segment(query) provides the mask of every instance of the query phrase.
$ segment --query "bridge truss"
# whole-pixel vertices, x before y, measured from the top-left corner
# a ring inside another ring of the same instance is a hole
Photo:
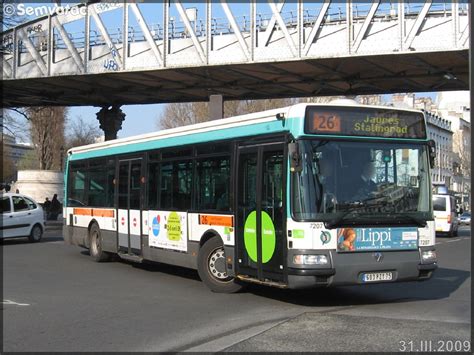
[[[344,95],[416,91],[468,90],[469,9],[467,2],[403,2],[375,1],[364,3],[353,1],[345,3],[327,0],[323,2],[297,1],[237,3],[223,0],[190,5],[178,0],[155,4],[112,2],[81,4],[34,20],[1,33],[1,56],[5,106],[54,105],[86,105],[129,104],[189,101],[207,101],[210,94],[221,94],[226,99]]]

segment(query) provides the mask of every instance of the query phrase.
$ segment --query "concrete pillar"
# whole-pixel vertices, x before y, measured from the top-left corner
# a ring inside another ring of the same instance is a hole
[[[97,114],[97,118],[100,123],[100,128],[104,131],[105,137],[105,141],[112,140],[117,138],[117,133],[122,127],[122,123],[125,119],[125,115],[122,111],[119,106],[113,106],[109,109],[108,107],[103,107]]]
[[[223,99],[222,95],[210,95],[209,100],[209,114],[210,120],[215,120],[224,118],[223,117]]]

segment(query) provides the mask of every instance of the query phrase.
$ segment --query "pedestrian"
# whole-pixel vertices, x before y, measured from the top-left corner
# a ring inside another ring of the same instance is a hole
[[[46,219],[51,220],[57,220],[57,218],[61,210],[61,205],[58,199],[57,198],[57,194],[54,194],[53,199],[52,197],[51,204],[49,209],[48,218]]]
[[[47,212],[49,212],[51,206],[51,202],[48,197],[46,197],[44,202],[43,205],[43,209]]]
[[[18,187],[16,190],[17,195],[18,194],[20,193]]]

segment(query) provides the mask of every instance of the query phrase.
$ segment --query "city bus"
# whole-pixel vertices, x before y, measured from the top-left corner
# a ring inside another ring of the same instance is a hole
[[[92,259],[101,262],[117,257],[136,262],[157,262],[196,269],[201,280],[214,292],[235,293],[250,283],[290,289],[422,280],[429,279],[437,266],[430,172],[436,155],[433,141],[427,139],[424,112],[391,107],[348,104],[316,104],[303,103],[286,107],[73,148],[68,151],[65,181],[64,242],[88,248]]]

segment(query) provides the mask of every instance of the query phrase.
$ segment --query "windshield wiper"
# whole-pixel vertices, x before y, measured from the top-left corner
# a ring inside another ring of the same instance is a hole
[[[355,202],[349,205],[353,206],[347,210],[343,213],[339,215],[328,221],[324,222],[326,228],[330,229],[340,225],[341,222],[350,214],[356,211],[362,207],[364,203],[359,202]]]
[[[393,216],[399,219],[406,219],[408,223],[408,221],[414,223],[418,226],[420,227],[424,227],[428,224],[427,223],[426,219],[413,216],[414,215],[404,214],[396,214]]]
[[[426,219],[422,217],[418,217],[408,214],[400,214],[396,213],[398,214],[384,216],[364,215],[353,216],[359,219],[354,221],[350,225],[385,225],[389,224],[394,225],[410,225],[414,224],[419,227],[425,227],[427,223]],[[324,223],[326,228],[331,229],[335,227],[342,227],[346,224],[342,223],[346,217],[352,213],[357,210],[357,208],[353,208],[340,215]]]

